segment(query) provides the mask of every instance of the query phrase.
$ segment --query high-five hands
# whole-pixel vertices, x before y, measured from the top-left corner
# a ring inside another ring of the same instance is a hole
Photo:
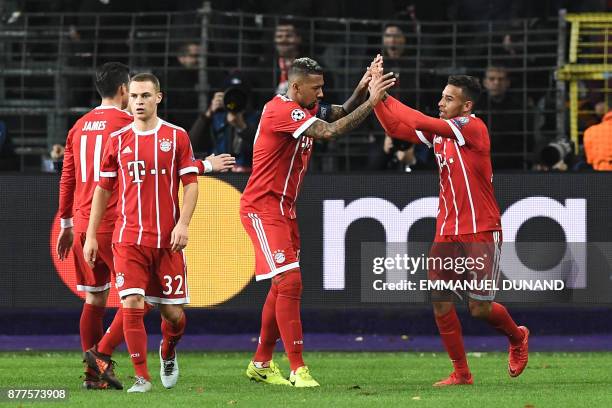
[[[392,71],[379,77],[375,79],[373,78],[370,83],[369,88],[370,95],[369,100],[374,107],[382,100],[388,89],[395,85],[396,79]]]
[[[383,99],[388,89],[395,85],[396,79],[393,72],[385,74],[383,72],[383,56],[378,53],[371,63],[367,70],[371,78],[369,82],[368,88],[370,95],[370,101],[374,106]]]
[[[372,78],[370,70],[372,65],[371,63],[367,68],[364,74],[360,80],[357,86],[357,91],[366,93],[365,92],[368,90],[368,86]]]
[[[368,70],[373,79],[377,78],[383,75],[383,59],[382,55],[378,54],[376,54],[378,55],[374,58],[369,67]]]

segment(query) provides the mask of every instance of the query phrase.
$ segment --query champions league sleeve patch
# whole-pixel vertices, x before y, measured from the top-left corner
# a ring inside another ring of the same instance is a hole
[[[469,123],[469,117],[458,117],[451,119],[451,121],[458,129],[462,129],[463,127]]]
[[[305,118],[305,114],[303,110],[299,109],[294,109],[293,111],[292,109],[291,116],[292,120],[297,122],[298,121],[302,120]]]

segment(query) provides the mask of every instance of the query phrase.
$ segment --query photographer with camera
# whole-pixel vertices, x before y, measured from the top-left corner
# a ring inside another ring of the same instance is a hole
[[[250,172],[252,165],[252,147],[260,116],[260,112],[249,109],[250,91],[241,78],[235,76],[226,81],[228,87],[222,92],[215,92],[207,110],[198,116],[189,133],[193,148],[196,153],[215,154],[228,153],[236,157],[236,164],[232,170],[234,172]]]
[[[386,134],[385,136],[382,148],[374,148],[370,150],[368,160],[368,170],[377,171],[384,170],[406,172],[410,172],[413,170],[419,170],[431,168],[427,164],[427,158],[428,152],[421,149],[409,142],[393,138]]]
[[[539,160],[535,167],[536,170],[543,171],[566,171],[569,169],[569,165],[573,162],[573,145],[571,141],[563,138],[557,138],[540,149],[538,157]]]

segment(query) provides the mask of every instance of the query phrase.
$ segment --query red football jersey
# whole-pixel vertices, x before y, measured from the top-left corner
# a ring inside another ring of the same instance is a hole
[[[158,118],[158,125],[153,129],[145,132],[139,131],[132,124],[112,134],[105,148],[102,162],[100,187],[110,190],[118,182],[119,201],[117,205],[117,217],[113,238],[113,243],[129,243],[157,248],[170,248],[171,233],[180,216],[178,195],[180,179],[185,185],[197,181],[198,167],[193,155],[191,144],[188,135],[183,129]]]
[[[468,117],[458,117],[448,120],[429,117],[400,103],[392,97],[388,97],[385,101],[376,105],[375,112],[386,132],[391,136],[417,143],[423,143],[434,150],[439,169],[440,179],[440,193],[436,232],[440,235],[449,235],[470,234],[485,231],[502,230],[499,209],[494,193],[492,168],[490,157],[490,140],[487,128],[483,121],[473,115]]]
[[[133,117],[127,112],[112,106],[98,106],[80,118],[68,133],[66,142],[60,186],[59,203],[59,210],[62,227],[67,227],[73,225],[76,232],[86,232],[90,215],[93,193],[100,178],[100,165],[103,150],[112,133],[124,127],[133,121]],[[117,201],[117,192],[114,191],[99,229],[100,232],[112,232],[116,218],[115,208]]]
[[[241,198],[241,212],[280,214],[291,219],[297,218],[295,204],[312,153],[313,139],[302,134],[316,119],[318,106],[311,110],[302,108],[298,103],[283,95],[277,95],[264,106],[254,142],[252,173]]]

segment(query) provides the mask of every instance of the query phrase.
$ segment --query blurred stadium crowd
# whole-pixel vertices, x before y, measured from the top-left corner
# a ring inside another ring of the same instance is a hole
[[[195,151],[202,157],[212,153],[231,153],[237,157],[236,172],[250,172],[253,139],[263,104],[275,94],[286,91],[288,69],[296,56],[311,56],[326,68],[325,102],[341,104],[351,93],[372,55],[383,53],[386,69],[394,72],[400,81],[392,95],[431,115],[437,116],[438,93],[449,74],[468,74],[480,77],[485,91],[476,110],[489,126],[494,170],[578,171],[587,169],[604,170],[612,168],[612,115],[608,113],[610,80],[603,85],[581,81],[579,126],[582,135],[576,147],[568,137],[566,99],[554,73],[564,62],[565,39],[559,12],[603,12],[612,10],[612,1],[450,1],[382,0],[375,2],[323,1],[221,1],[181,0],[173,1],[58,0],[54,1],[6,0],[0,4],[0,170],[57,170],[66,133],[76,118],[99,102],[92,83],[93,68],[109,60],[127,63],[134,72],[153,72],[161,79],[164,96],[160,116],[188,130]],[[436,169],[429,150],[390,138],[373,119],[347,138],[317,145],[313,157],[313,171],[386,171],[405,172]],[[582,131],[603,122],[588,134],[583,145]]]

